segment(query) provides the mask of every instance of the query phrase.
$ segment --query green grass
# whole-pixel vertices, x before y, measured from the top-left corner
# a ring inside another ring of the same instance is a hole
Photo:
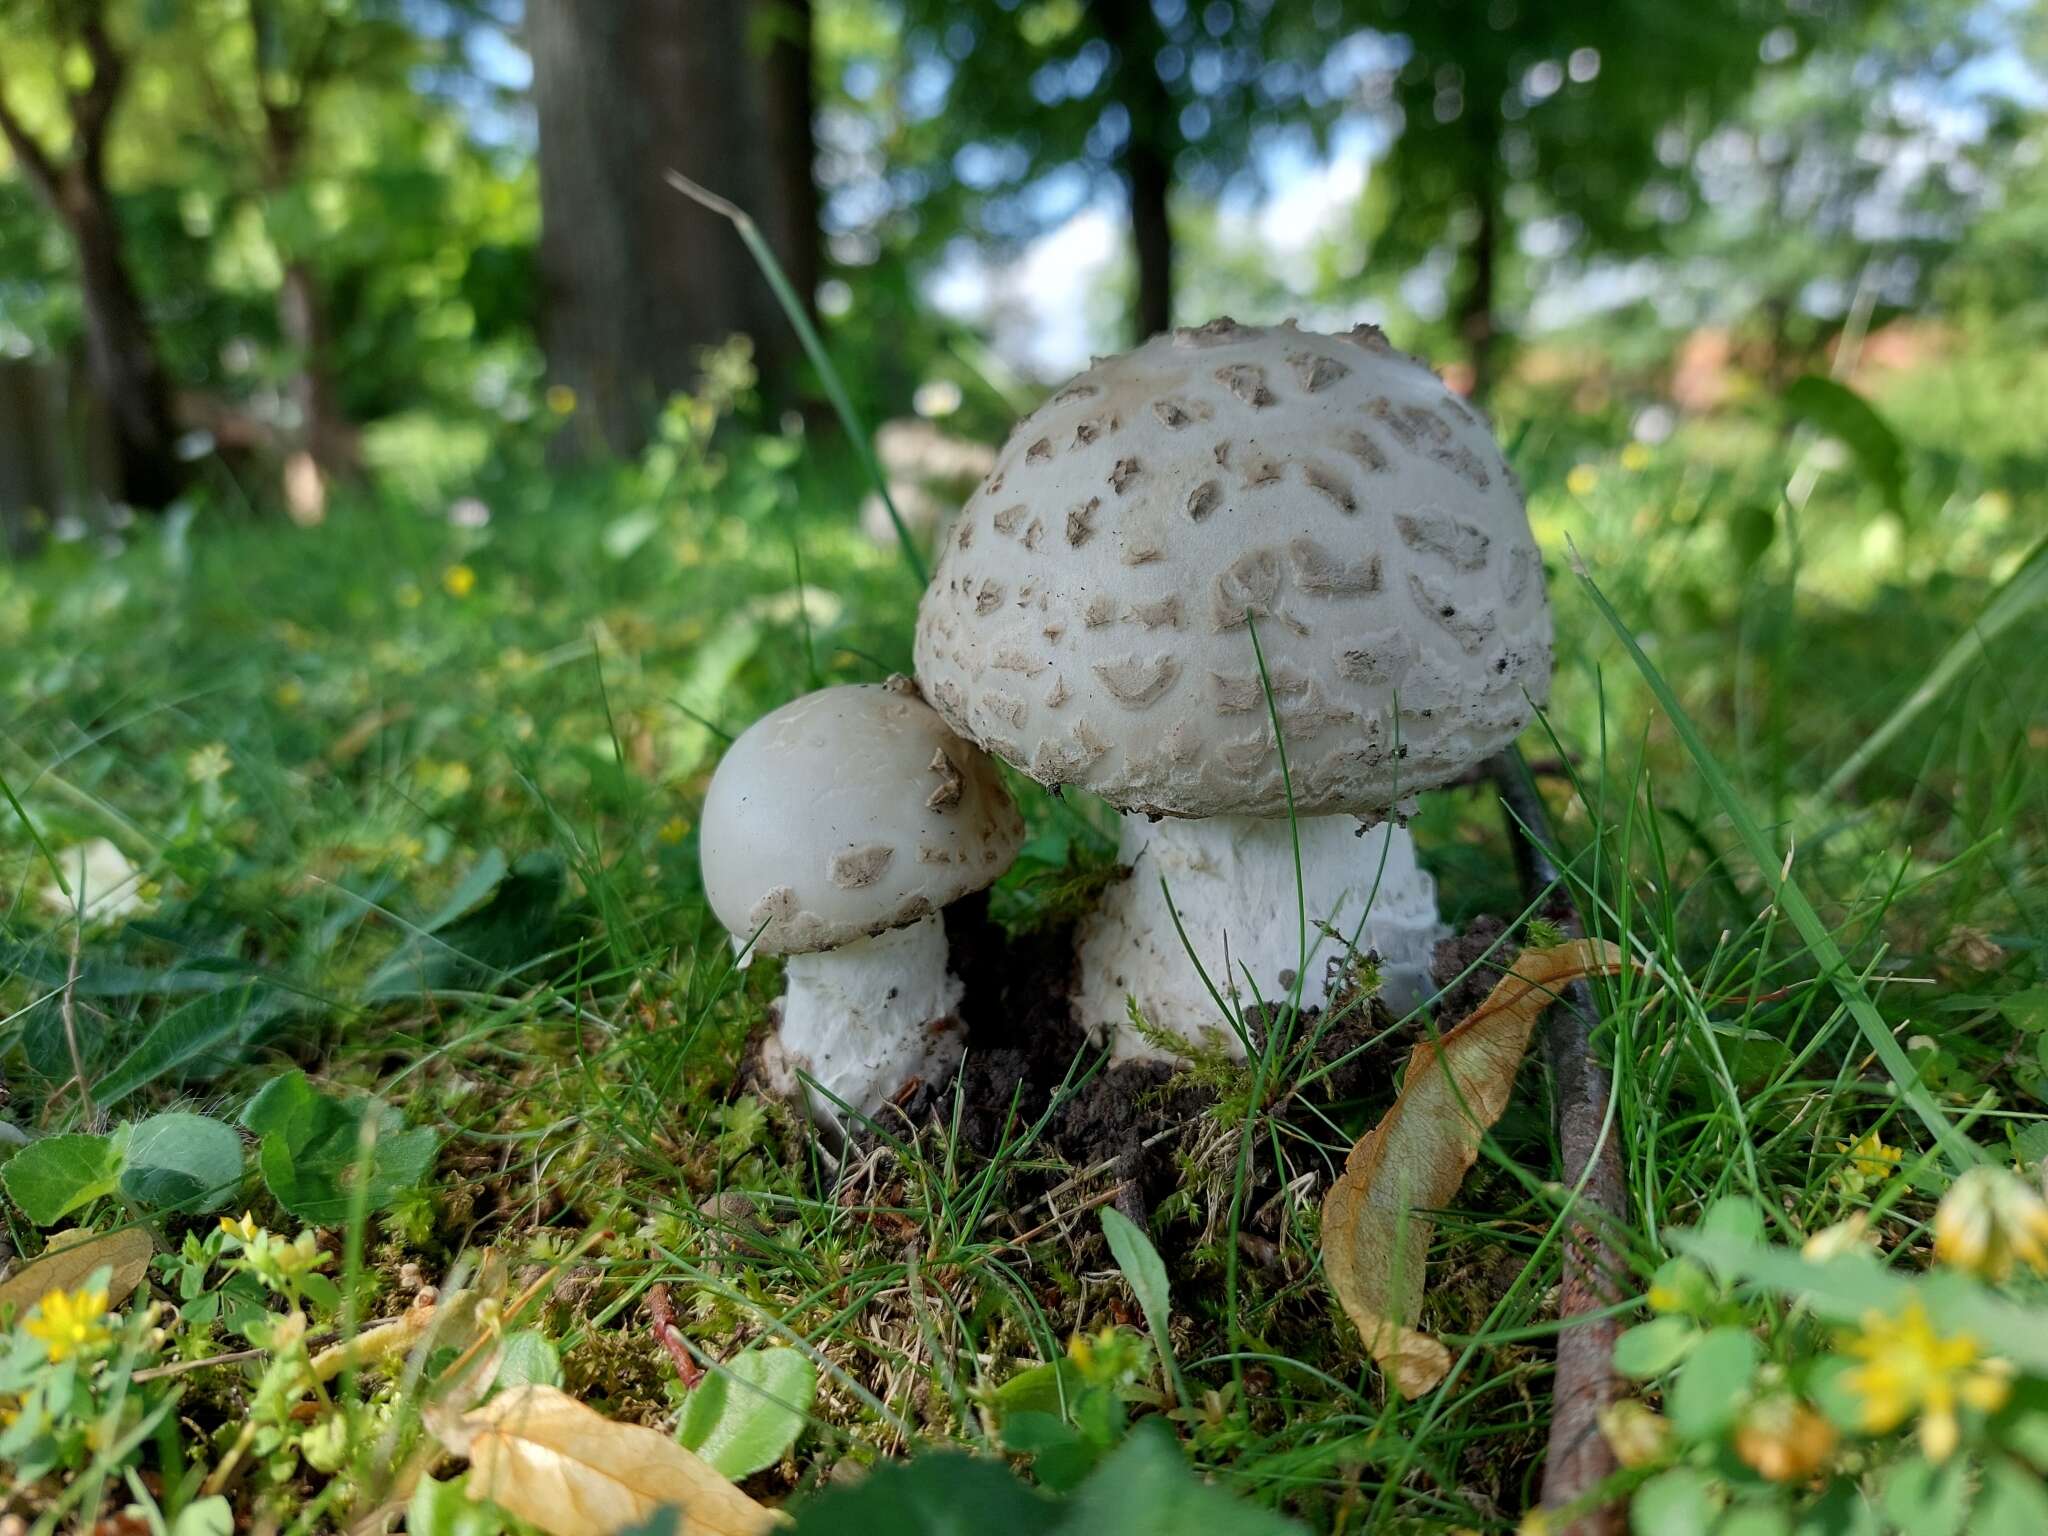
[[[1135,1318],[1091,1210],[1112,1182],[1101,1170],[1061,1168],[1032,1125],[985,1161],[934,1133],[836,1182],[801,1126],[730,1092],[743,1043],[777,988],[770,962],[736,972],[696,884],[695,815],[723,738],[805,688],[906,670],[917,585],[900,557],[855,533],[859,474],[830,447],[706,427],[687,409],[645,465],[581,478],[498,476],[487,528],[456,528],[434,507],[355,498],[310,533],[215,513],[0,573],[0,774],[19,809],[0,808],[0,1033],[12,1124],[32,1133],[90,1127],[55,1007],[75,942],[81,968],[75,1042],[88,1087],[160,1033],[199,975],[248,977],[248,1008],[120,1108],[233,1108],[290,1063],[331,1087],[372,1090],[446,1137],[431,1200],[354,1230],[373,1289],[485,1245],[561,1273],[538,1307],[571,1389],[616,1416],[662,1420],[675,1389],[641,1311],[652,1285],[674,1287],[689,1347],[712,1362],[757,1339],[810,1351],[822,1382],[807,1434],[767,1492],[817,1486],[834,1466],[951,1441],[988,1447],[985,1395],[1081,1333]],[[1803,507],[1782,500],[1799,450],[1746,423],[1707,427],[1627,463],[1548,416],[1518,448],[1558,612],[1560,664],[1549,714],[1524,745],[1575,765],[1551,803],[1569,884],[1590,925],[1643,962],[1600,992],[1631,1206],[1621,1248],[1644,1276],[1669,1255],[1663,1236],[1730,1194],[1755,1199],[1777,1239],[1794,1241],[1881,1197],[1888,1234],[1915,1246],[1952,1162],[2040,1157],[2048,1073],[2000,1008],[2041,981],[2048,922],[2048,614],[2014,614],[1958,667],[1934,673],[2025,560],[2040,492],[1955,456],[1940,484],[1911,480],[1903,525],[1845,468],[1825,472]],[[1331,1173],[1384,1098],[1331,1107],[1311,1132],[1270,1108],[1310,1068],[1298,1045],[1262,1059],[1152,1225],[1172,1263],[1172,1341],[1189,1398],[1176,1422],[1190,1455],[1234,1490],[1322,1528],[1508,1529],[1533,1500],[1544,1437],[1562,1192],[1541,1073],[1534,1065],[1436,1239],[1425,1319],[1459,1361],[1438,1392],[1408,1404],[1385,1391],[1316,1272],[1316,1210]],[[1415,832],[1453,918],[1522,912],[1498,808],[1472,788],[1427,796]],[[996,908],[1020,932],[1088,891],[1101,821],[1019,784],[1035,840]],[[541,853],[563,872],[562,895],[504,907],[486,939],[498,975],[436,967],[438,915],[479,867]],[[141,908],[121,921],[77,920],[46,893],[102,837],[134,865]],[[1249,1264],[1235,1241],[1254,1144],[1296,1176],[1277,1263]],[[1907,1151],[1908,1181],[1858,1193],[1839,1147],[1872,1130]],[[1932,672],[1938,688],[1835,794],[1829,781]],[[231,1414],[237,1380],[222,1366],[181,1412]],[[303,1471],[275,1492],[290,1523],[323,1480]],[[19,1252],[41,1238],[9,1210]]]

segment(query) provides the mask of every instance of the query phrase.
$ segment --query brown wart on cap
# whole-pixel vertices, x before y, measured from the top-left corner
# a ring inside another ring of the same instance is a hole
[[[1224,321],[1179,330],[1092,366],[1041,408],[996,461],[1003,501],[1056,532],[1025,550],[1014,540],[950,545],[919,610],[917,671],[949,722],[1048,784],[1081,784],[1123,810],[1184,819],[1286,817],[1280,750],[1269,725],[1247,735],[1245,711],[1220,710],[1210,679],[1255,676],[1248,629],[1255,624],[1270,676],[1291,681],[1279,707],[1299,817],[1374,818],[1500,749],[1548,693],[1551,633],[1539,562],[1519,493],[1482,418],[1371,326],[1338,337]],[[1401,921],[1433,933],[1432,902],[1417,901],[1406,918],[1383,889],[1362,943],[1387,950]],[[1056,664],[1057,686],[1029,692],[1014,687],[1020,653]],[[1363,908],[1350,876],[1359,856],[1346,819],[1338,893]],[[1132,856],[1190,829],[1136,835],[1126,828]],[[992,531],[997,508],[984,496],[965,514]],[[1394,833],[1393,867],[1413,868],[1405,834]],[[1002,600],[1012,583],[1034,592],[1028,611]],[[1115,420],[1114,435],[1077,428]],[[1157,893],[1157,875],[1128,886]],[[1409,884],[1430,895],[1418,868]]]

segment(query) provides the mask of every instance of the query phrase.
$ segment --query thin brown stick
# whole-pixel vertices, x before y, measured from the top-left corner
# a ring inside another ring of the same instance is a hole
[[[1595,1489],[1619,1468],[1598,1426],[1599,1412],[1621,1395],[1611,1358],[1621,1325],[1608,1312],[1620,1298],[1615,1276],[1620,1271],[1606,1234],[1620,1222],[1626,1203],[1625,1177],[1615,1137],[1606,1132],[1612,1082],[1590,1043],[1599,1015],[1590,989],[1583,980],[1570,984],[1543,1019],[1543,1047],[1552,1080],[1564,1184],[1579,1191],[1564,1248],[1552,1414],[1541,1497],[1545,1510],[1577,1512],[1553,1528],[1557,1536],[1620,1536],[1624,1511],[1616,1502],[1583,1508]],[[1552,837],[1547,812],[1521,754],[1512,748],[1491,760],[1490,772],[1503,802],[1525,902],[1548,898],[1544,914],[1574,937],[1584,936],[1547,848]]]
[[[705,1374],[686,1347],[680,1328],[676,1325],[668,1286],[664,1283],[656,1283],[648,1290],[646,1306],[652,1320],[655,1339],[670,1356],[685,1390],[693,1390]]]

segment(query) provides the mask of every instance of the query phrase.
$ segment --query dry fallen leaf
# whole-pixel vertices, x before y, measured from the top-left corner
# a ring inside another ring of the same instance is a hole
[[[12,1305],[20,1315],[51,1291],[77,1289],[98,1269],[106,1265],[111,1271],[108,1289],[108,1306],[117,1307],[141,1285],[154,1247],[148,1234],[139,1228],[130,1228],[98,1235],[77,1229],[51,1235],[44,1253],[0,1281],[0,1310]]]
[[[1482,1134],[1501,1116],[1537,1018],[1567,984],[1589,974],[1608,974],[1623,968],[1623,952],[1606,941],[1575,941],[1547,949],[1525,951],[1473,1014],[1439,1039],[1414,1047],[1395,1102],[1380,1122],[1358,1141],[1324,1203],[1322,1243],[1326,1277],[1374,1357],[1407,1398],[1429,1391],[1447,1374],[1452,1360],[1444,1344],[1412,1326],[1419,1313],[1432,1221],[1422,1213],[1449,1204],[1477,1155]]]
[[[505,1391],[462,1417],[472,1471],[467,1483],[471,1498],[488,1499],[554,1536],[607,1536],[644,1521],[664,1506],[684,1511],[683,1536],[756,1536],[780,1523],[780,1516],[755,1502],[672,1438],[654,1429],[612,1421],[555,1388],[531,1383]]]

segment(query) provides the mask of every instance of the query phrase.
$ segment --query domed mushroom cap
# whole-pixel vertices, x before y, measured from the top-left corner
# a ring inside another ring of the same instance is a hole
[[[904,679],[885,684],[836,686],[811,693],[764,716],[732,743],[712,778],[703,813],[699,855],[706,895],[719,918],[738,939],[758,934],[756,953],[783,954],[827,950],[913,922],[995,881],[1011,865],[1025,832],[994,763],[975,746],[958,738]]]
[[[1168,334],[1082,373],[1019,426],[957,521],[920,608],[915,661],[926,696],[955,728],[1048,785],[1081,784],[1124,810],[1187,816],[1286,814],[1281,769],[1248,627],[1255,619],[1301,813],[1379,814],[1410,793],[1440,785],[1511,740],[1548,692],[1551,628],[1541,569],[1518,487],[1483,421],[1418,361],[1394,350],[1372,326],[1337,337],[1221,321]]]

